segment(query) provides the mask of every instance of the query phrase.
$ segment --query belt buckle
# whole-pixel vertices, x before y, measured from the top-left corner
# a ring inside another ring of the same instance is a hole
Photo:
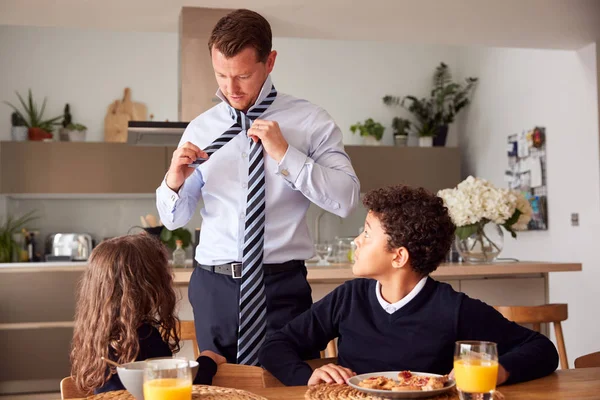
[[[231,268],[232,278],[235,279],[241,279],[242,277],[242,263],[231,263]]]

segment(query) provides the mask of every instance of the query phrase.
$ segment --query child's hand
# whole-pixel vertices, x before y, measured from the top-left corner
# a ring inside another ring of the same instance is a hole
[[[205,356],[211,358],[218,366],[227,362],[226,358],[214,352],[209,350],[205,350],[200,353],[200,356]]]
[[[328,364],[314,370],[313,373],[308,382],[309,386],[318,384],[323,382],[328,383],[338,383],[340,384],[347,383],[347,380],[356,375],[356,373],[349,369],[338,365],[332,364]]]

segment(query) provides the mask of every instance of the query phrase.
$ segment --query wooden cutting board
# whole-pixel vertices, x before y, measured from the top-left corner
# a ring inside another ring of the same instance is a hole
[[[131,101],[131,89],[125,88],[122,100],[116,100],[112,103],[108,107],[104,122],[104,138],[106,142],[127,142],[127,136],[128,121],[132,120],[137,121],[143,121],[147,120],[147,108],[145,104]]]

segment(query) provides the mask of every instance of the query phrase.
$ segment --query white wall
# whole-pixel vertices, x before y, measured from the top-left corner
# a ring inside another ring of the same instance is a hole
[[[507,187],[502,176],[507,164],[506,143],[507,135],[539,125],[546,127],[547,143],[547,167],[549,230],[520,233],[516,241],[506,235],[503,256],[548,261],[583,262],[583,272],[561,273],[550,274],[550,301],[569,303],[569,318],[564,325],[567,351],[572,366],[575,358],[583,354],[599,350],[597,340],[600,330],[600,320],[596,319],[600,276],[600,255],[597,241],[600,225],[598,95],[598,72],[596,62],[596,45],[590,45],[578,51],[559,51],[504,49],[467,49],[461,57],[461,73],[480,77],[480,83],[470,108],[465,112],[463,120],[463,135],[459,138],[464,152],[465,167],[463,173],[483,177],[502,187]],[[580,214],[580,226],[574,228],[569,224],[572,211]]]
[[[29,87],[40,106],[44,96],[48,98],[46,117],[62,115],[65,102],[70,104],[74,122],[82,123],[88,127],[88,141],[103,141],[104,117],[108,107],[114,100],[122,98],[124,87],[131,87],[133,100],[145,103],[149,112],[154,114],[156,120],[177,120],[177,33],[115,32],[72,29],[0,26],[0,99],[17,105],[18,101],[15,90],[25,96]],[[0,104],[0,140],[10,140],[10,115],[12,111],[7,105]]]

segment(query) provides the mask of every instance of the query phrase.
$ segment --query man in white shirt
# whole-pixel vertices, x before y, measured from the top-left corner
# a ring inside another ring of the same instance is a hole
[[[314,249],[305,218],[310,202],[343,218],[353,210],[359,198],[359,183],[343,146],[341,131],[325,110],[308,102],[276,91],[270,76],[277,54],[271,49],[272,37],[269,23],[257,13],[247,10],[236,10],[220,20],[214,28],[209,41],[209,48],[222,102],[191,121],[183,135],[164,180],[157,190],[157,209],[166,228],[174,229],[185,225],[193,215],[199,200],[203,199],[201,235],[195,258],[199,265],[193,272],[189,287],[189,298],[194,310],[197,339],[201,350],[212,350],[226,357],[228,361],[253,364],[265,334],[278,329],[312,305],[311,290],[306,280],[305,260],[313,256]],[[246,321],[250,321],[248,347],[252,348],[247,359],[240,354]],[[255,202],[261,202],[260,215],[255,221],[250,216]],[[256,275],[256,291],[243,288]],[[253,262],[261,267],[258,275],[248,272]],[[266,319],[264,329],[260,330],[261,318]],[[195,162],[201,164],[195,168],[188,166]],[[264,176],[257,179],[257,170]],[[260,161],[264,168],[254,165]],[[250,296],[249,305],[244,296]]]

